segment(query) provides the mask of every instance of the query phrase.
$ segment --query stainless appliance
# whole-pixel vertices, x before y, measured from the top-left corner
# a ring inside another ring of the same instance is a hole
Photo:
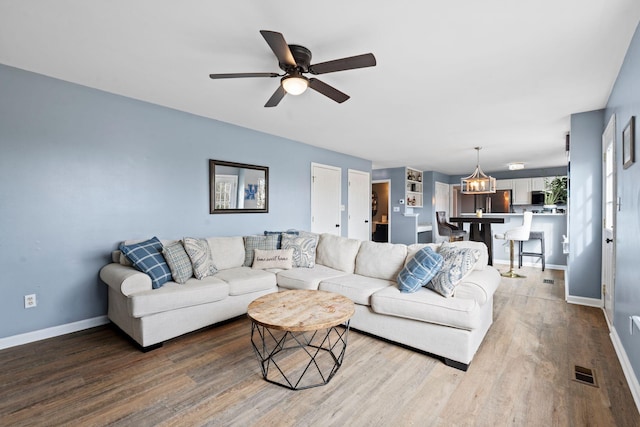
[[[544,205],[544,200],[545,192],[543,191],[532,191],[531,194],[531,204],[534,205]]]
[[[460,194],[459,204],[461,213],[475,213],[477,209],[482,209],[483,212],[488,213],[510,213],[512,210],[512,190],[497,190],[496,193],[475,195],[471,194]]]

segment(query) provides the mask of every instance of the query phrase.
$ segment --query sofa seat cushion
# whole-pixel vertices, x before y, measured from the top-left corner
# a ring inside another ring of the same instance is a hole
[[[416,293],[402,293],[396,286],[383,289],[374,293],[371,297],[371,306],[373,311],[377,313],[431,323],[454,327],[459,329],[472,330],[481,326],[481,312],[478,302],[472,299],[460,298],[446,298],[426,288],[420,288]]]
[[[317,263],[313,268],[296,268],[289,270],[282,270],[277,273],[277,282],[279,287],[287,289],[317,290],[320,282],[323,280],[330,279],[336,277],[344,276],[346,273]]]
[[[200,280],[193,278],[189,279],[185,284],[178,284],[174,282],[168,282],[161,288],[140,292],[129,296],[128,303],[129,314],[133,317],[138,318],[151,314],[169,311],[187,307],[219,301],[227,298],[229,291],[229,285],[225,282],[210,276]]]
[[[357,304],[368,306],[370,305],[370,299],[371,295],[380,290],[389,287],[395,287],[396,283],[393,281],[368,277],[354,274],[327,279],[320,282],[319,289],[325,291],[337,293],[347,297]]]
[[[276,275],[270,272],[242,266],[218,271],[214,277],[227,282],[229,286],[229,295],[233,296],[246,294],[259,291],[268,290],[276,287]]]

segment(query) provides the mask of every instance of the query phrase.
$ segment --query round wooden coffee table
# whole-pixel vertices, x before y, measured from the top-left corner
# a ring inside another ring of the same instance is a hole
[[[251,303],[248,308],[248,315],[252,322],[251,342],[261,366],[263,376],[266,381],[294,390],[304,389],[327,384],[342,364],[346,350],[350,319],[354,313],[354,304],[350,299],[338,294],[315,290],[289,290],[262,296]]]

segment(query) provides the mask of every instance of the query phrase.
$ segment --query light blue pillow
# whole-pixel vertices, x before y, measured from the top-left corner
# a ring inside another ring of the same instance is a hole
[[[430,281],[425,286],[446,297],[452,297],[456,286],[472,271],[480,256],[480,251],[476,249],[462,248],[444,242],[437,252],[443,257],[444,262],[441,271]]]
[[[130,260],[135,268],[142,272],[147,274],[151,277],[153,290],[161,287],[172,278],[171,272],[162,254],[163,245],[155,236],[152,239],[139,243],[127,245],[121,244],[119,248],[126,258]]]
[[[417,291],[433,278],[440,270],[443,264],[443,257],[439,254],[435,252],[429,247],[425,247],[419,251],[415,255],[400,272],[397,279],[399,290],[404,293],[412,293]]]

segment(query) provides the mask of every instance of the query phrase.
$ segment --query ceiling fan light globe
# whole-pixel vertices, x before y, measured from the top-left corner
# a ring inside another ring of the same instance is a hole
[[[290,76],[282,79],[282,85],[284,89],[288,94],[293,95],[299,95],[305,92],[308,86],[308,81],[306,78],[298,76]]]

